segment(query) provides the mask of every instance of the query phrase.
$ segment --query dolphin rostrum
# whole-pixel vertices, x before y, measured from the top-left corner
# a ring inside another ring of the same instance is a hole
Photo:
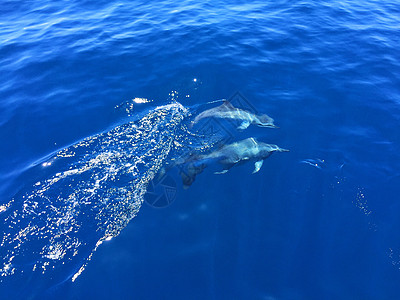
[[[276,145],[259,142],[254,138],[249,138],[223,146],[222,147],[208,154],[198,155],[199,156],[192,155],[188,160],[183,163],[184,167],[180,171],[185,188],[188,187],[194,180],[197,174],[201,173],[209,163],[216,162],[223,166],[223,170],[219,172],[215,172],[215,174],[225,174],[232,166],[249,161],[255,162],[255,168],[253,173],[257,173],[261,168],[264,160],[270,156],[274,152],[286,152],[290,150],[283,149]]]
[[[223,104],[217,107],[206,110],[196,116],[191,125],[198,123],[202,119],[211,117],[227,119],[232,119],[242,121],[242,122],[238,129],[246,129],[250,124],[254,124],[261,127],[279,128],[273,124],[274,120],[266,114],[257,115],[242,109],[236,108],[228,101],[225,101]]]

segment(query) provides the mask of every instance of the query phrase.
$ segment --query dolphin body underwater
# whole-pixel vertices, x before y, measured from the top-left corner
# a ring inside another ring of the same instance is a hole
[[[200,155],[192,155],[186,160],[180,163],[182,166],[180,173],[185,188],[189,187],[194,182],[196,175],[200,174],[210,162],[216,162],[223,166],[223,170],[219,172],[215,172],[215,174],[223,174],[229,171],[230,168],[236,165],[249,161],[255,162],[255,167],[253,174],[258,172],[261,168],[264,160],[270,156],[274,152],[288,152],[289,150],[280,148],[279,146],[262,142],[258,142],[255,138],[249,138],[223,146],[222,147],[208,154]]]
[[[224,103],[217,107],[206,110],[196,116],[192,123],[192,125],[197,123],[201,120],[205,118],[216,117],[214,118],[231,119],[238,120],[242,122],[238,129],[243,130],[247,128],[250,124],[254,124],[261,127],[278,128],[274,123],[274,119],[265,114],[257,115],[252,113],[235,107],[228,101],[224,101]]]

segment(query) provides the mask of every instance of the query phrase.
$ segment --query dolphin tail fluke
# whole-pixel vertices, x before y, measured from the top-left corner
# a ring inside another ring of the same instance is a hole
[[[193,163],[189,163],[181,169],[180,174],[182,179],[183,187],[186,189],[190,187],[191,185],[195,180],[196,176],[202,172],[206,167],[206,165],[205,164],[201,164],[197,166]]]

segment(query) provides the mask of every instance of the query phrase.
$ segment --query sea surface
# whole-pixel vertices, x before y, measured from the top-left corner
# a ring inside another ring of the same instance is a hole
[[[180,1],[25,1],[3,0],[0,8],[0,299],[264,299],[268,300],[315,299],[400,299],[400,6],[392,1]],[[252,137],[291,151],[277,153],[265,160],[259,172],[253,174],[254,161],[235,166],[226,173],[215,175],[213,167],[206,168],[188,188],[181,182],[181,170],[174,161],[192,156],[195,151],[213,151],[220,146]],[[236,129],[241,123],[209,118],[213,123],[193,124],[193,118],[201,112],[221,105],[224,100],[255,115],[268,114],[279,128],[262,128],[252,124],[246,130]]]

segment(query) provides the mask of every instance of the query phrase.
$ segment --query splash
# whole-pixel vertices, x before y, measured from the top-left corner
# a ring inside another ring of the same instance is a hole
[[[176,102],[169,105],[157,107],[138,121],[133,121],[116,127],[110,131],[90,137],[57,153],[39,167],[51,175],[37,181],[34,185],[24,189],[9,202],[0,207],[0,220],[4,227],[0,241],[1,250],[0,279],[28,272],[47,274],[51,270],[64,270],[73,281],[80,275],[100,244],[118,235],[131,219],[135,217],[141,206],[148,185],[172,151],[177,153],[192,142],[182,121],[190,114],[187,109]]]

